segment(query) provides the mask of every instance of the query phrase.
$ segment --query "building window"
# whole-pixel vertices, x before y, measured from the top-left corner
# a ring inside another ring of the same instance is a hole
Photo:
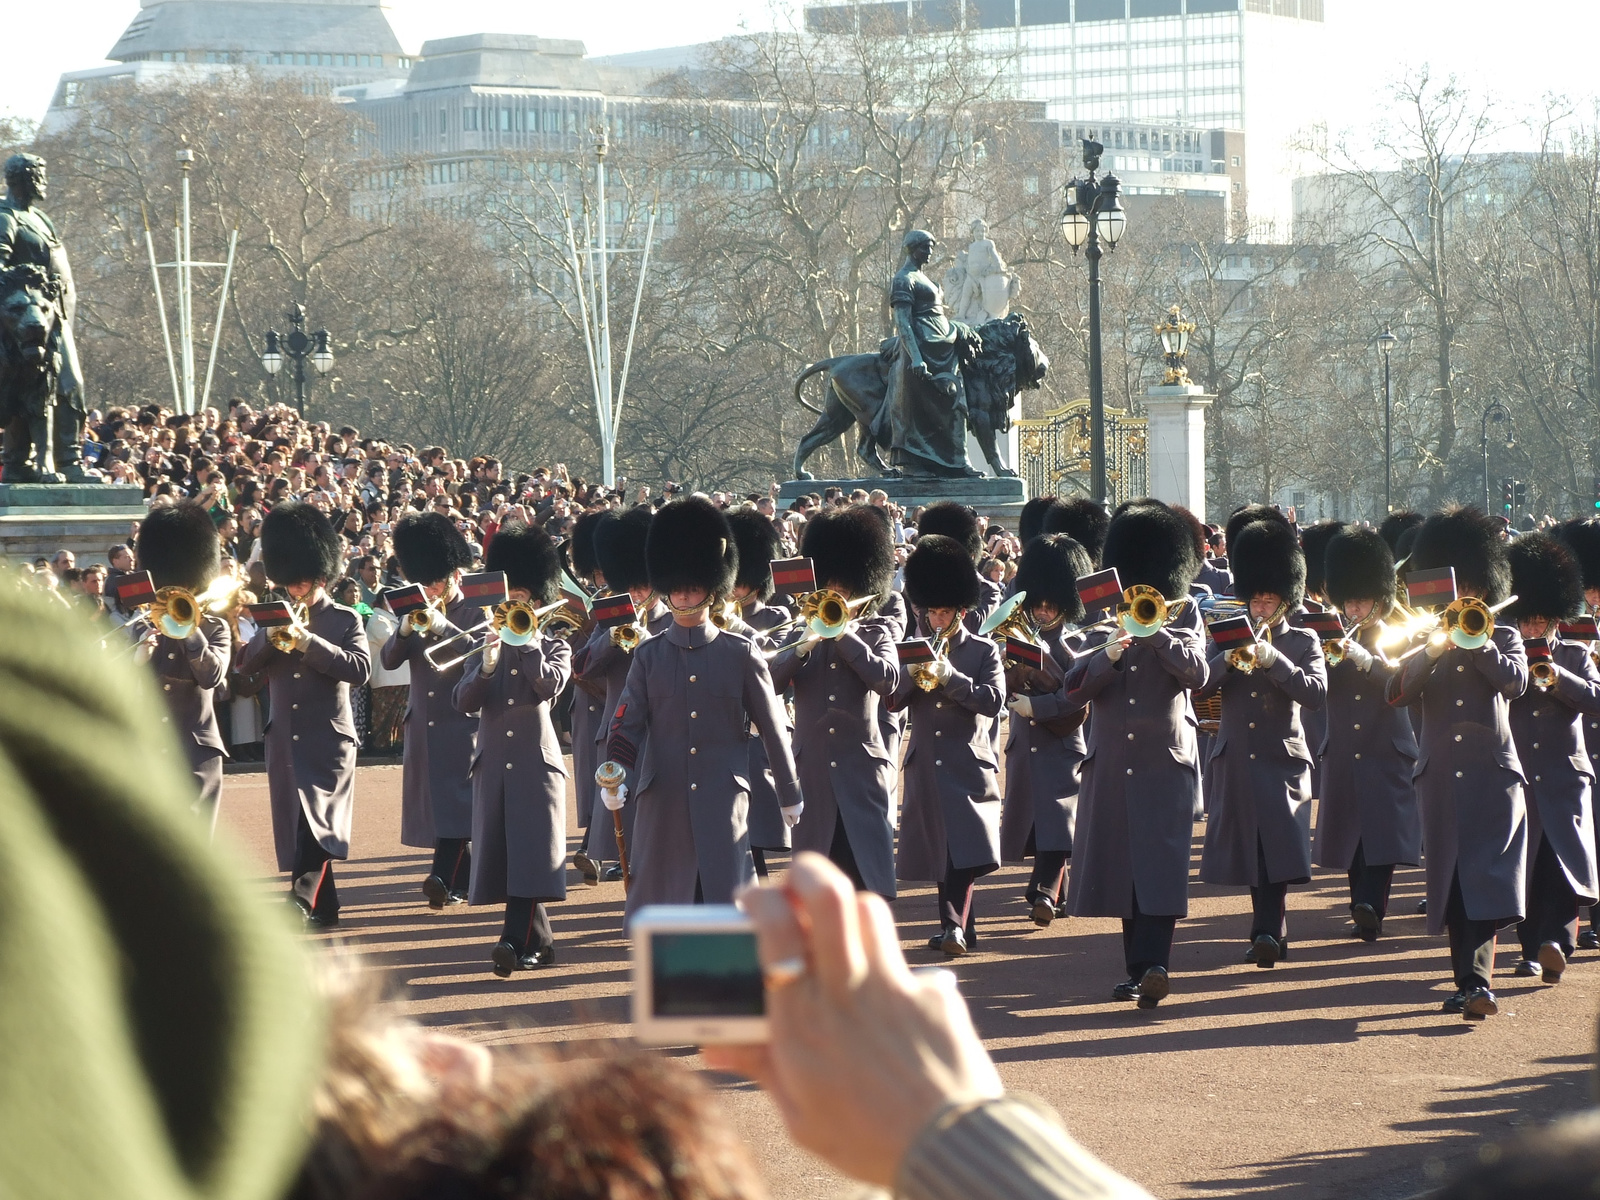
[[[1127,0],[1077,0],[1075,19],[1080,22],[1106,20],[1119,20],[1127,18]]]
[[[1239,10],[1239,0],[1187,0],[1187,12],[1192,15],[1206,13],[1234,12]]]
[[[479,127],[479,109],[475,107],[463,108],[462,116],[463,122],[463,129],[467,131],[477,131]]]
[[[966,8],[968,25],[980,28],[1002,28],[1013,27],[1016,23],[1016,12],[1014,0],[967,0]]]
[[[1132,0],[1131,7],[1131,16],[1135,18],[1148,17],[1177,16],[1181,14],[1180,0]]]
[[[68,81],[65,86],[63,103],[65,107],[73,107],[77,105],[79,99],[81,84],[77,81]]]
[[[441,108],[438,112],[438,131],[442,137],[448,130],[448,110]]]
[[[1241,166],[1241,158],[1237,155],[1231,156],[1231,167],[1237,168]]]
[[[498,110],[498,128],[500,132],[510,132],[512,128],[512,110],[508,108],[502,108]]]

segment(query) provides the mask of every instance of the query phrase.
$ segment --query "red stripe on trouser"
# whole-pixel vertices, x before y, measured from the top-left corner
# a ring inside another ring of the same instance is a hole
[[[326,860],[319,869],[317,883],[312,890],[311,901],[311,906],[314,912],[319,902],[321,889],[327,875],[329,864]]]

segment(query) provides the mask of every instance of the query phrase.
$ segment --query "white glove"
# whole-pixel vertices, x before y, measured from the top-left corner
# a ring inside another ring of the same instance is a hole
[[[628,788],[626,784],[620,784],[614,789],[602,788],[600,793],[604,806],[608,811],[615,812],[622,808],[627,798]]]
[[[402,638],[412,636],[416,630],[409,618],[409,614],[399,619],[398,633]]]
[[[1360,671],[1369,672],[1376,661],[1373,655],[1358,643],[1353,641],[1346,644],[1345,658]]]
[[[792,806],[781,808],[783,818],[787,827],[792,828],[799,823],[804,807],[803,801]]]
[[[822,639],[815,635],[809,635],[794,643],[794,652],[795,656],[802,659],[808,656],[811,651]]]
[[[953,672],[949,659],[939,658],[929,664],[929,670],[938,685],[943,685],[949,680]]]
[[[482,658],[481,675],[493,675],[497,668],[501,650],[501,642],[498,632],[490,631],[486,636],[482,652]]]
[[[1265,642],[1261,642],[1256,644],[1255,653],[1257,668],[1263,670],[1270,669],[1276,662],[1280,656],[1272,644]]]
[[[309,629],[301,625],[296,625],[291,628],[295,637],[291,647],[295,651],[304,652],[308,646],[311,635]]]
[[[437,609],[431,609],[427,631],[431,634],[438,634],[444,631],[448,623],[443,613]]]
[[[134,652],[134,661],[142,665],[150,662],[155,655],[158,645],[158,633],[153,629],[142,638],[141,638]]]
[[[1126,637],[1121,637],[1109,644],[1105,652],[1108,662],[1117,663],[1123,655],[1128,643]]]
[[[1017,695],[1010,698],[1007,702],[1007,707],[1014,713],[1022,718],[1031,719],[1033,715],[1033,709],[1030,696],[1025,695]]]
[[[1430,637],[1426,645],[1426,654],[1429,659],[1436,660],[1442,657],[1450,645],[1448,637],[1435,634]]]

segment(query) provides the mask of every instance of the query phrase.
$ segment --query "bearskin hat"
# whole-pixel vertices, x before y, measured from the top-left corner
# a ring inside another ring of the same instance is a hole
[[[1117,569],[1120,583],[1124,589],[1141,584],[1156,588],[1167,600],[1177,600],[1185,596],[1201,565],[1189,525],[1164,502],[1148,498],[1123,503],[1113,515],[1107,529],[1100,567]]]
[[[1230,516],[1225,527],[1225,542],[1231,566],[1234,538],[1246,525],[1259,521],[1268,520],[1288,525],[1287,517],[1275,506],[1260,504],[1253,504],[1242,507]]]
[[[326,582],[337,578],[342,568],[342,551],[340,541],[327,516],[307,502],[282,502],[275,506],[263,520],[261,530],[262,551],[261,560],[270,581],[279,586],[316,581]]]
[[[1408,565],[1409,570],[1416,571],[1453,567],[1458,590],[1481,590],[1488,605],[1498,604],[1510,594],[1510,572],[1499,523],[1475,507],[1457,506],[1429,517],[1418,529]]]
[[[429,585],[443,580],[456,570],[470,568],[474,557],[465,538],[448,517],[439,513],[409,513],[396,524],[393,534],[394,548],[406,580],[416,584]]]
[[[1407,531],[1421,526],[1425,519],[1421,514],[1408,510],[1390,513],[1379,525],[1378,532],[1390,549],[1397,562],[1406,556],[1400,548],[1400,540]]]
[[[669,503],[661,508],[652,519],[646,544],[646,559],[650,586],[663,597],[675,590],[699,587],[716,596],[725,596],[732,588],[738,568],[738,551],[726,515],[709,500],[700,496],[689,496]]]
[[[753,508],[746,507],[727,513],[727,520],[732,531],[738,558],[737,584],[750,590],[764,602],[772,596],[774,588],[770,564],[782,543],[771,521]]]
[[[1071,500],[1059,502],[1047,510],[1041,533],[1064,533],[1080,544],[1088,554],[1093,563],[1100,564],[1111,518],[1102,505],[1084,497],[1078,497]]]
[[[1084,617],[1084,608],[1078,592],[1078,579],[1093,572],[1093,565],[1085,549],[1065,534],[1045,534],[1025,545],[1015,578],[1016,591],[1027,593],[1023,605],[1030,607],[1039,602],[1050,602],[1070,624],[1079,624]]]
[[[1306,575],[1305,558],[1293,530],[1286,520],[1252,521],[1237,531],[1236,540],[1231,540],[1230,564],[1233,575],[1235,596],[1242,601],[1264,593],[1276,594],[1284,600],[1289,611],[1296,609],[1304,599]]]
[[[1378,531],[1347,527],[1328,542],[1324,557],[1325,593],[1334,605],[1339,606],[1350,600],[1370,599],[1379,602],[1380,612],[1391,605],[1396,594],[1396,577],[1395,560],[1391,549]]]
[[[1557,530],[1557,535],[1571,550],[1580,566],[1583,588],[1600,587],[1600,521],[1589,519],[1577,519],[1563,523]]]
[[[1583,577],[1578,559],[1564,542],[1548,533],[1525,533],[1509,545],[1507,554],[1511,575],[1511,591],[1518,598],[1503,611],[1506,621],[1539,617],[1566,620],[1579,614],[1583,606]]]
[[[140,523],[136,542],[137,568],[149,572],[156,588],[175,586],[199,593],[211,584],[220,573],[220,544],[215,525],[208,511],[196,502],[185,501],[154,509]]]
[[[809,521],[804,529],[800,554],[812,559],[818,585],[824,587],[835,582],[848,589],[853,597],[888,594],[895,569],[894,543],[886,512],[874,505],[857,505],[825,512]]]
[[[1327,546],[1347,527],[1343,521],[1327,520],[1311,525],[1301,531],[1300,542],[1306,565],[1306,591],[1315,595],[1326,595],[1325,570]]]
[[[606,515],[606,511],[583,512],[576,520],[568,546],[569,560],[573,574],[584,580],[592,579],[599,565],[595,545],[595,530]]]
[[[508,589],[527,589],[535,606],[551,604],[559,597],[561,561],[554,541],[542,528],[513,522],[500,527],[491,538],[485,555],[484,570],[505,572]]]
[[[983,552],[983,540],[978,517],[971,507],[951,501],[941,501],[925,508],[918,520],[918,538],[931,534],[948,537],[965,547],[975,565]]]
[[[619,593],[646,586],[650,583],[646,557],[646,545],[653,514],[648,507],[640,506],[621,513],[607,512],[595,527],[593,539],[596,562],[605,577],[608,587]]]
[[[975,566],[964,545],[945,535],[931,533],[920,536],[904,568],[903,584],[907,599],[919,609],[950,607],[970,611],[979,601],[981,593]]]
[[[1024,546],[1044,531],[1043,526],[1047,511],[1059,502],[1054,496],[1039,496],[1031,498],[1025,502],[1018,516],[1018,537]]]
[[[1172,511],[1180,517],[1189,529],[1194,543],[1196,554],[1203,565],[1206,556],[1207,532],[1205,525],[1188,508],[1177,505],[1171,505]]]

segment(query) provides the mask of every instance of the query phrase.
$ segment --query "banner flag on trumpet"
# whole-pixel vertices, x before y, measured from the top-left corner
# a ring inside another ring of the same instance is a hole
[[[113,588],[120,606],[125,610],[154,603],[156,596],[156,592],[150,571],[138,571],[119,577]]]
[[[269,628],[288,626],[293,623],[293,616],[287,603],[280,600],[273,600],[247,606],[250,617],[257,626]]]
[[[779,593],[790,595],[797,595],[817,590],[813,560],[807,556],[789,559],[775,560],[770,564],[775,590]]]
[[[1457,599],[1454,567],[1444,567],[1423,571],[1413,571],[1408,574],[1406,580],[1408,603],[1413,608],[1449,605]]]
[[[933,662],[935,657],[931,644],[925,639],[913,639],[913,640],[897,643],[896,650],[901,666],[906,667]]]
[[[636,611],[630,595],[626,593],[604,597],[594,601],[590,615],[600,627],[613,628],[633,623],[636,617]]]
[[[1009,659],[1019,665],[1039,670],[1043,670],[1044,650],[1042,646],[1016,637],[1008,636],[1005,640],[1004,655]]]
[[[1123,591],[1116,568],[1110,568],[1083,577],[1078,582],[1079,596],[1089,616],[1109,610],[1121,599]]]
[[[1536,661],[1551,661],[1550,645],[1548,639],[1543,637],[1524,639],[1523,643],[1527,658],[1530,664]]]
[[[1594,616],[1582,616],[1569,621],[1560,622],[1559,631],[1561,636],[1572,641],[1593,643],[1600,639],[1600,629]]]
[[[506,574],[502,571],[469,574],[463,576],[460,585],[463,596],[478,606],[488,608],[496,607],[506,602],[509,598]]]
[[[383,599],[392,614],[399,618],[403,618],[409,613],[427,605],[427,597],[424,589],[421,585],[409,584],[390,589],[383,594]]]
[[[1327,611],[1323,612],[1307,612],[1300,620],[1301,627],[1316,634],[1320,640],[1339,640],[1345,636],[1345,629],[1337,613]]]
[[[1254,628],[1247,616],[1224,617],[1212,623],[1208,629],[1210,637],[1219,649],[1233,649],[1254,643],[1257,639]]]

